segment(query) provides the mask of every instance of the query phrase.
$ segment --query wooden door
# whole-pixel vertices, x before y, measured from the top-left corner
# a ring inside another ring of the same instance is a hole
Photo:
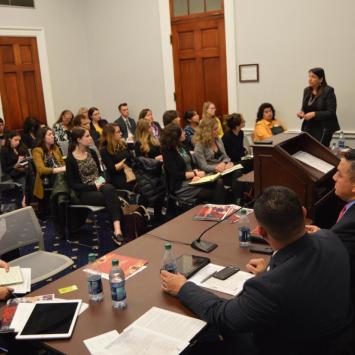
[[[39,62],[36,37],[0,37],[0,92],[4,116],[8,130],[17,130],[22,129],[24,120],[29,116],[33,116],[39,119],[42,123],[46,124],[46,116]]]
[[[194,109],[201,114],[203,102],[208,101],[212,101],[217,106],[217,115],[228,114],[227,83],[225,37],[225,28],[224,21],[223,2],[220,10],[216,11],[208,11],[180,16],[174,16],[174,0],[171,0],[172,26],[172,39],[177,109],[182,113],[188,109]],[[192,1],[190,0],[186,3],[191,7]]]

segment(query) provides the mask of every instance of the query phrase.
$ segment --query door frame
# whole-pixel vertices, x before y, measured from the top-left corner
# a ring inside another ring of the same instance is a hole
[[[169,0],[159,0],[159,7],[160,27],[164,83],[164,92],[166,109],[171,109],[176,108],[176,103],[174,99],[175,86],[174,75],[174,67],[172,46],[170,42],[171,27],[170,4]],[[227,83],[228,111],[231,113],[233,112],[237,112],[237,72],[236,49],[236,34],[234,4],[234,0],[224,0],[224,13],[225,29],[226,51]]]
[[[55,113],[52,92],[50,77],[49,66],[44,29],[39,27],[20,27],[4,26],[0,26],[0,36],[19,37],[36,37],[37,43],[38,53],[42,83],[43,97],[44,97],[45,107],[46,116],[48,125],[52,125],[55,119]],[[3,117],[3,111],[1,99],[0,95],[0,116]]]

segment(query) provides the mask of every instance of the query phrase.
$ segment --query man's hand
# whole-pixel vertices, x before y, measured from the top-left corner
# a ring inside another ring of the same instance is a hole
[[[176,296],[179,292],[182,286],[186,283],[187,279],[183,275],[179,273],[177,274],[169,273],[169,272],[165,270],[161,270],[161,286],[164,291],[174,296]]]
[[[0,301],[4,301],[8,299],[11,295],[13,291],[13,289],[6,287],[0,287]]]
[[[310,233],[314,233],[319,231],[322,229],[317,226],[313,225],[305,225],[305,228],[306,232]]]
[[[247,270],[252,273],[256,275],[258,275],[266,270],[267,264],[267,262],[262,258],[254,258],[256,259],[251,259],[247,265],[246,266]]]
[[[2,260],[0,260],[0,268],[5,268],[6,272],[10,271],[9,270],[9,266],[10,267],[8,263]]]

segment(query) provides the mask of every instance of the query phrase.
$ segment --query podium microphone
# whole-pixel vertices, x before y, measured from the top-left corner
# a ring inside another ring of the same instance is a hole
[[[232,210],[232,212],[228,213],[225,217],[218,221],[214,224],[205,230],[200,234],[198,238],[191,243],[191,247],[202,252],[209,253],[215,249],[216,249],[218,245],[214,243],[201,240],[205,233],[211,229],[227,219],[232,215],[236,213],[244,207],[241,207],[236,210]]]

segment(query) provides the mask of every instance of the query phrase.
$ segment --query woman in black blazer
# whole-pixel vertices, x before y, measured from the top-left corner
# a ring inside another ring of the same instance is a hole
[[[81,203],[96,206],[106,206],[110,214],[113,221],[114,235],[111,237],[116,244],[121,245],[124,240],[121,229],[121,225],[122,215],[120,202],[115,189],[111,184],[107,183],[103,177],[103,173],[101,169],[98,157],[95,151],[89,148],[92,143],[92,139],[88,130],[81,128],[74,128],[72,131],[72,144],[66,160],[66,175],[69,186],[76,192]]]
[[[337,104],[334,89],[327,85],[324,70],[321,68],[314,68],[309,71],[309,87],[305,88],[303,98],[301,111],[296,115],[301,119],[303,119],[302,127],[302,131],[307,132],[328,148],[334,132],[340,129],[336,113]]]
[[[167,177],[168,189],[177,196],[183,199],[191,199],[195,198],[214,203],[220,204],[225,202],[225,193],[222,179],[218,179],[216,182],[204,184],[203,186],[189,185],[190,181],[198,181],[201,177],[205,176],[205,172],[196,169],[190,152],[184,147],[183,142],[185,139],[185,132],[177,124],[169,124],[163,131],[161,139],[163,161],[165,173]]]

